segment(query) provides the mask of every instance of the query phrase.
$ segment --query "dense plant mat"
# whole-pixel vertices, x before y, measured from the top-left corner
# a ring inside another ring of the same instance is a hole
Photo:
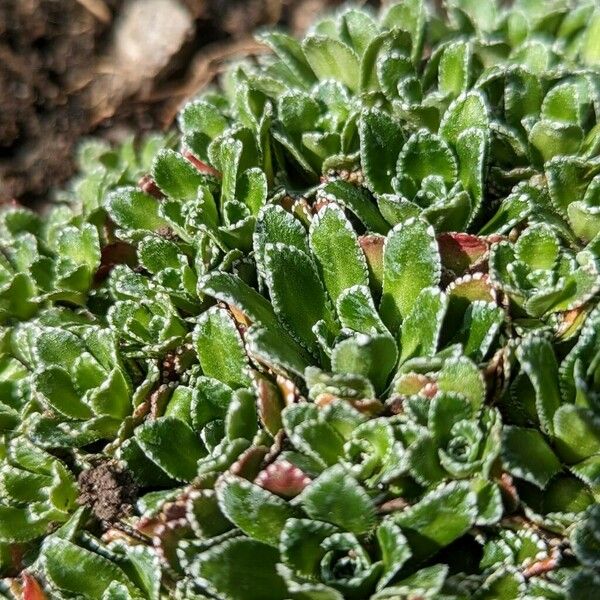
[[[81,150],[82,175],[49,213],[41,216],[14,206],[2,212],[0,270],[1,370],[0,561],[6,598],[307,600],[443,598],[448,599],[588,599],[600,596],[600,124],[600,10],[595,2],[521,1],[502,9],[493,2],[452,0],[442,18],[419,0],[406,0],[377,15],[355,8],[317,22],[302,42],[277,31],[261,35],[274,54],[231,68],[219,87],[187,105],[179,117],[180,137],[154,137],[115,150],[92,142]]]

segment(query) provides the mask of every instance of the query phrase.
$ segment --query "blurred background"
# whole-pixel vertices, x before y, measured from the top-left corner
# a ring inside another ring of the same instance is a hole
[[[283,26],[300,35],[318,14],[340,4],[342,0],[0,0],[0,202],[18,201],[30,205],[45,199],[50,189],[65,182],[73,173],[76,147],[81,137],[92,135],[117,140],[132,132],[169,128],[182,103],[212,81],[232,58],[264,51],[252,38],[252,31],[260,27]]]

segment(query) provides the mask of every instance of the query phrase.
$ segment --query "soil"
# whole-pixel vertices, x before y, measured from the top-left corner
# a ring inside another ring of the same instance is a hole
[[[342,0],[1,0],[0,5],[0,203],[15,199],[27,205],[48,199],[51,188],[61,185],[72,175],[77,144],[83,136],[98,135],[115,140],[130,132],[169,128],[180,105],[215,78],[230,58],[260,51],[250,32],[260,27],[282,25],[299,34],[305,29],[317,13],[339,4]]]
[[[138,488],[131,475],[123,466],[116,461],[103,461],[98,464],[81,472],[78,478],[80,494],[77,503],[90,507],[97,519],[107,526],[133,513],[133,506],[137,498]]]

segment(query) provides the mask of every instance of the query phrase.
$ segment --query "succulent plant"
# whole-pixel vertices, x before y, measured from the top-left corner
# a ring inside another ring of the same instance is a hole
[[[600,11],[593,1],[447,2],[442,12],[419,0],[403,0],[378,14],[353,6],[317,21],[302,42],[273,30],[259,37],[273,52],[232,66],[217,86],[182,108],[178,133],[115,149],[90,141],[81,151],[82,173],[44,217],[16,206],[3,208],[0,223],[0,592],[5,598],[118,600],[262,600],[595,598],[600,592],[600,478],[600,221],[598,216],[600,141]]]

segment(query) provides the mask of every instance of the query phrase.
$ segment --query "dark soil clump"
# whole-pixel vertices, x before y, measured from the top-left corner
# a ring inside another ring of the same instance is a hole
[[[115,522],[121,518],[129,516],[133,513],[133,506],[137,498],[138,488],[129,471],[116,461],[105,461],[80,473],[78,480],[80,491],[79,504],[90,507],[93,513],[103,524],[107,525]]]

